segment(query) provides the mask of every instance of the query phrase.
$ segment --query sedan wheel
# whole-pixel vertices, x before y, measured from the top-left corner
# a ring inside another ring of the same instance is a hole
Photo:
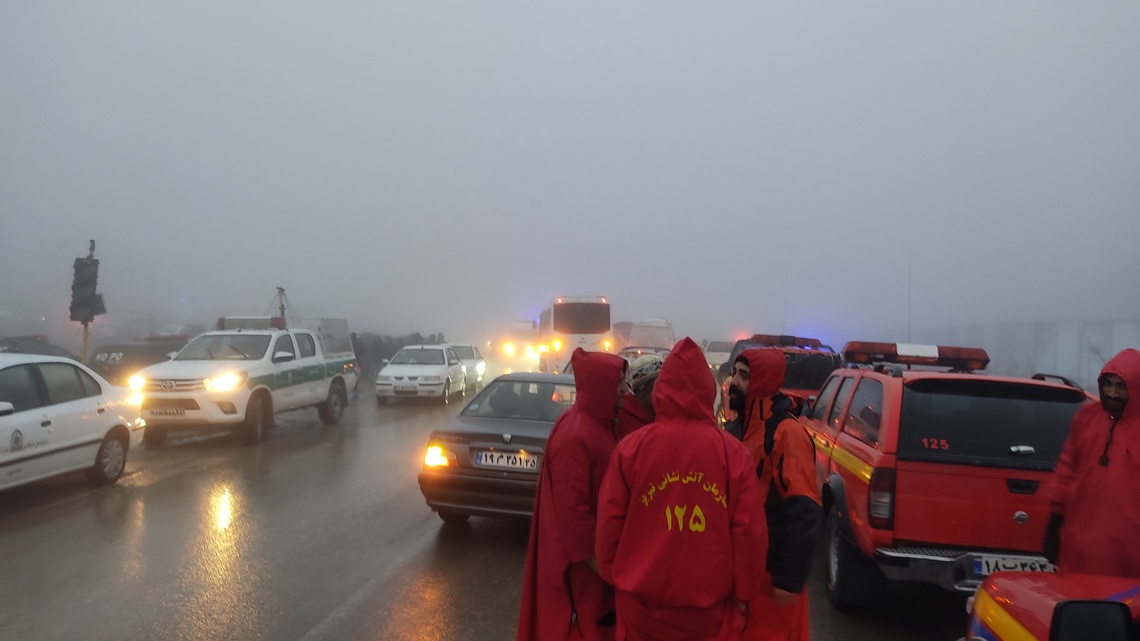
[[[88,478],[94,485],[106,485],[116,482],[124,473],[127,453],[123,437],[118,435],[108,435],[101,444],[96,456],[95,466],[88,471]]]

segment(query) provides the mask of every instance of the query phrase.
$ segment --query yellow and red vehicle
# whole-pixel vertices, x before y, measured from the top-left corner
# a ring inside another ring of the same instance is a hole
[[[1078,388],[1041,377],[1019,378],[981,374],[990,359],[984,349],[851,341],[841,352],[849,367],[833,372],[803,418],[816,446],[816,466],[824,509],[828,596],[835,607],[879,601],[886,580],[931,583],[952,591],[972,592],[991,572],[1012,569],[1050,573],[1054,568],[1041,554],[1050,509],[1043,487],[1064,442],[1072,416],[1090,397]]]
[[[1140,580],[1123,578],[1070,574],[1037,574],[1018,572],[1000,572],[987,577],[969,604],[970,613],[965,641],[1136,641],[1140,636]]]

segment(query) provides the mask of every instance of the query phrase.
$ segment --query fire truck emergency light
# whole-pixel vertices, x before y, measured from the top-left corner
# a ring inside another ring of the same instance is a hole
[[[863,342],[853,341],[846,344],[842,350],[842,354],[845,361],[858,364],[889,363],[946,367],[958,370],[971,371],[984,369],[990,361],[988,354],[984,349],[973,347],[955,347],[898,343]]]

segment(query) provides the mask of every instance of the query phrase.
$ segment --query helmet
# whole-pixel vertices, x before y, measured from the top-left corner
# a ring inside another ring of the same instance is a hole
[[[663,364],[662,358],[655,354],[643,354],[629,363],[629,381],[632,392],[636,395],[644,393],[650,389],[660,372]]]

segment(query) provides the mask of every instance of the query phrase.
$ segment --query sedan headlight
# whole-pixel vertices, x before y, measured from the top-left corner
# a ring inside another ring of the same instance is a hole
[[[146,383],[146,379],[139,375],[134,375],[129,378],[128,384],[130,388],[135,391],[139,391],[143,389]]]
[[[438,382],[442,381],[442,376],[421,376],[421,380],[425,382]]]
[[[387,375],[381,375],[377,377],[377,382],[390,382],[392,381],[392,377]]]
[[[481,361],[475,365],[476,372],[480,375],[483,375],[485,372],[485,362]]]
[[[231,391],[242,385],[245,381],[245,375],[229,372],[213,378],[208,378],[203,381],[205,389],[209,391]]]

